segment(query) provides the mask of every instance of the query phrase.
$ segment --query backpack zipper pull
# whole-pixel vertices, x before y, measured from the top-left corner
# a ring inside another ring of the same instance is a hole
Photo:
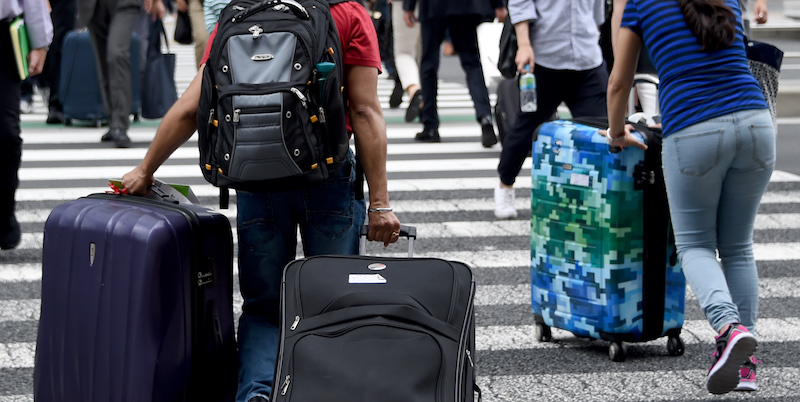
[[[306,108],[307,106],[306,101],[307,103],[307,99],[300,90],[294,87],[291,87],[290,89],[292,93],[296,95],[296,96],[301,102],[303,107]]]
[[[238,123],[241,110],[242,109],[236,109],[233,111],[233,115],[232,122],[234,123]]]
[[[298,316],[296,316],[292,325],[291,324],[290,330],[294,331],[297,327],[300,321],[300,317]]]

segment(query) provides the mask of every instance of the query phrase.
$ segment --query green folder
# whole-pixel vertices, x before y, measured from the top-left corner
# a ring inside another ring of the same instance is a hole
[[[23,81],[29,74],[28,63],[28,55],[30,51],[30,47],[26,28],[22,17],[17,17],[10,23],[10,31],[14,53],[20,77]]]

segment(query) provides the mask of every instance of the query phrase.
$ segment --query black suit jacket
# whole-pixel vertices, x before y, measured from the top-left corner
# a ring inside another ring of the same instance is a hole
[[[413,11],[418,1],[419,1],[419,20],[423,21],[431,19],[464,15],[478,15],[484,20],[489,21],[494,19],[495,13],[495,8],[500,8],[505,7],[505,0],[403,0],[403,9],[407,11]]]

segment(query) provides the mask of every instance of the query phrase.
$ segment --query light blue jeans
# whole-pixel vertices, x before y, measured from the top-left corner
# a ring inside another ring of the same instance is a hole
[[[243,313],[239,321],[238,341],[239,355],[239,386],[236,401],[244,402],[257,395],[268,397],[272,389],[279,339],[279,299],[283,268],[296,257],[297,230],[299,226],[305,256],[325,254],[357,254],[360,229],[366,218],[365,200],[355,200],[355,179],[354,158],[351,150],[347,163],[326,182],[303,190],[263,193],[237,192],[238,214],[237,218],[239,253],[239,275],[241,292],[244,299]]]
[[[739,321],[751,331],[755,331],[758,308],[758,275],[753,252],[753,237],[754,223],[762,195],[766,189],[775,164],[775,129],[768,109],[741,111],[707,120],[675,132],[664,138],[662,152],[663,168],[678,253],[685,275],[709,322],[717,332],[727,324]],[[721,263],[717,261],[717,250]]]

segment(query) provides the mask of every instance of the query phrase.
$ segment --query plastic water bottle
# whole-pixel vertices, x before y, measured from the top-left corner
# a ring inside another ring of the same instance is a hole
[[[537,112],[537,104],[536,81],[535,75],[530,71],[530,67],[526,64],[525,68],[526,72],[521,75],[519,83],[520,89],[520,108],[522,112],[528,113]]]

